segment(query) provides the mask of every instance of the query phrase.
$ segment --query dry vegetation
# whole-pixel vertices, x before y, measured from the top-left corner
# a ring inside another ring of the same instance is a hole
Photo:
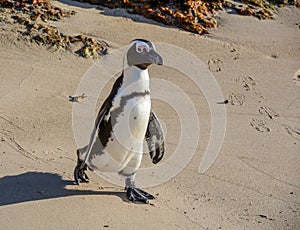
[[[175,0],[156,0],[152,1],[148,0],[106,0],[102,1],[96,0],[83,0],[81,1],[100,5],[111,8],[125,8],[131,13],[139,14],[167,25],[179,27],[183,29],[194,33],[201,34],[208,33],[210,28],[216,27],[218,23],[215,15],[216,11],[228,8],[233,10],[242,15],[250,15],[262,19],[271,19],[274,15],[274,8],[289,4],[300,7],[300,0],[276,0],[272,1],[256,0],[233,1],[223,0],[215,0],[211,1],[203,0],[187,0],[183,1]],[[81,56],[89,58],[97,58],[107,52],[108,44],[102,41],[84,35],[70,36],[62,34],[54,27],[49,25],[48,21],[56,21],[74,15],[75,11],[67,11],[54,6],[51,4],[50,0],[0,0],[0,23],[6,23],[17,24],[17,32],[26,39],[41,44],[46,45],[52,48],[68,50]]]

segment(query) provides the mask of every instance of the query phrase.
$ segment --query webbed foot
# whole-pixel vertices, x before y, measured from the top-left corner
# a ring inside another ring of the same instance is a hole
[[[75,182],[78,186],[80,182],[87,183],[89,182],[89,179],[86,173],[84,172],[88,169],[87,168],[86,166],[82,168],[80,164],[79,164],[75,167],[74,172],[74,176]]]
[[[136,202],[136,201],[144,203],[148,203],[149,201],[149,199],[154,199],[156,198],[152,195],[142,190],[141,189],[128,187],[127,189],[126,187],[127,193],[127,198],[131,201]]]

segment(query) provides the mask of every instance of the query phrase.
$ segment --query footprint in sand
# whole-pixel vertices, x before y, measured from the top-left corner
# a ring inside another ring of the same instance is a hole
[[[272,119],[276,117],[279,117],[279,113],[276,112],[270,108],[266,106],[261,106],[263,107],[260,107],[258,111],[259,111],[259,113],[266,116],[267,118]]]
[[[283,125],[284,129],[287,133],[288,134],[294,138],[298,140],[300,140],[300,128],[298,127],[291,127],[287,125]]]
[[[229,94],[228,98],[228,102],[232,105],[243,105],[245,102],[245,96],[241,94],[237,93],[238,94],[232,93],[230,94]]]
[[[271,130],[270,128],[266,126],[266,122],[262,120],[255,119],[251,119],[250,124],[250,125],[258,131],[263,132],[270,132]]]
[[[240,77],[235,80],[238,82],[242,82],[242,84],[245,90],[248,91],[252,90],[254,86],[258,85],[257,84],[255,80],[251,77],[249,76],[245,76],[247,77]]]
[[[293,80],[296,85],[300,85],[300,68],[294,75]]]
[[[209,71],[210,70],[214,72],[220,72],[221,70],[221,65],[223,62],[219,59],[210,59],[208,62]]]
[[[227,50],[229,50],[232,55],[231,55],[233,58],[233,60],[237,60],[239,58],[240,54],[236,48],[233,48],[235,47],[231,44],[226,42],[222,44],[222,47]]]

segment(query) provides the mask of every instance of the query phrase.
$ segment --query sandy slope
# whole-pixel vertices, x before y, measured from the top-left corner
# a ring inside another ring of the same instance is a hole
[[[123,11],[106,9],[100,10],[83,3],[80,7],[72,6],[73,2],[57,3],[59,7],[76,9],[76,15],[62,21],[53,23],[62,32],[75,35],[81,33],[104,39],[115,48],[125,45],[134,38],[142,38],[176,45],[190,51],[207,64],[217,80],[224,95],[230,101],[227,105],[227,127],[225,140],[217,161],[205,174],[198,174],[199,164],[209,139],[210,125],[210,112],[203,95],[193,83],[177,72],[164,68],[151,68],[152,75],[174,82],[190,96],[198,113],[201,126],[200,141],[193,159],[175,178],[163,184],[146,190],[158,196],[150,205],[128,203],[121,188],[113,185],[90,173],[91,183],[79,186],[73,184],[73,168],[76,162],[75,152],[76,148],[72,130],[72,103],[68,102],[68,95],[74,95],[81,78],[94,62],[63,52],[49,52],[46,48],[20,41],[6,26],[0,33],[0,67],[1,71],[0,100],[0,223],[3,229],[77,229],[85,227],[91,229],[285,229],[296,229],[300,224],[300,180],[299,176],[300,114],[299,84],[293,79],[300,66],[300,50],[299,9],[287,8],[281,10],[276,20],[262,21],[253,18],[220,13],[221,25],[206,38],[176,29],[163,26],[138,16],[118,17]],[[178,130],[171,125],[179,121],[164,110],[162,103],[155,102],[154,109],[168,127],[167,144],[168,154],[172,153]]]

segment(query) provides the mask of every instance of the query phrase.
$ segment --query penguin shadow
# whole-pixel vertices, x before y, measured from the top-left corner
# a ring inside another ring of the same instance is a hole
[[[66,186],[71,185],[78,186],[71,180],[63,180],[60,175],[52,173],[36,172],[27,172],[19,175],[7,176],[0,178],[0,206],[10,205],[15,204],[34,201],[44,200],[56,198],[75,196],[86,195],[112,195],[121,198],[124,202],[128,202],[125,192],[105,191],[82,190],[72,189],[67,189]]]

